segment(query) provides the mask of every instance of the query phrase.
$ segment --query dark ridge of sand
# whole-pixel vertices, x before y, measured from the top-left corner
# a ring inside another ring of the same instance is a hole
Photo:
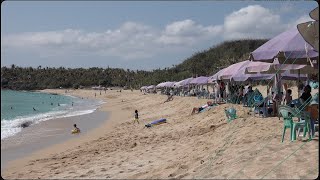
[[[22,131],[15,135],[2,140],[1,141],[1,169],[3,169],[8,162],[17,159],[22,158],[43,148],[68,140],[72,138],[76,138],[85,134],[92,129],[97,127],[107,119],[107,113],[102,111],[97,111],[93,112],[93,113],[77,116],[63,118],[53,119],[41,122],[37,124],[28,125],[22,129]],[[77,124],[77,125],[81,130],[81,134],[77,135],[72,135],[71,131],[73,128],[73,124]]]

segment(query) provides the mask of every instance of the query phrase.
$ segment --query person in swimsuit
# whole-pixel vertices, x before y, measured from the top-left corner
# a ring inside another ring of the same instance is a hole
[[[213,103],[210,101],[208,101],[207,104],[204,105],[200,107],[194,107],[191,114],[192,115],[196,113],[198,113],[204,109],[208,108],[209,106],[213,106]]]

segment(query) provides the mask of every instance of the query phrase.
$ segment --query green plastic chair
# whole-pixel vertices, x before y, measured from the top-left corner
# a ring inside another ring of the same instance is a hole
[[[305,137],[307,132],[308,132],[309,138],[310,141],[312,137],[313,138],[311,134],[310,135],[311,131],[311,115],[310,113],[305,111],[301,111],[298,115],[299,118],[303,120],[301,120],[302,122],[300,123],[304,124],[302,126],[297,124],[294,128],[294,130],[298,127],[298,137],[300,133],[300,129],[303,128],[303,137]],[[294,133],[293,138],[294,136],[294,140],[296,140],[296,131],[294,131]]]
[[[227,119],[227,121],[228,123],[235,119],[237,119],[236,110],[237,109],[232,108],[226,109],[225,107],[225,112]]]
[[[284,127],[282,137],[282,141],[280,142],[283,142],[285,134],[287,128],[290,128],[290,137],[291,141],[297,140],[296,139],[296,129],[299,128],[298,130],[300,133],[300,128],[303,127],[304,133],[304,137],[305,137],[307,132],[309,132],[309,140],[311,140],[310,131],[310,114],[307,112],[303,111],[299,112],[299,109],[294,109],[290,107],[285,105],[280,105],[278,111],[279,115],[280,115],[283,117],[284,121]],[[298,122],[294,122],[292,118],[292,117],[296,117],[304,119],[304,121]]]

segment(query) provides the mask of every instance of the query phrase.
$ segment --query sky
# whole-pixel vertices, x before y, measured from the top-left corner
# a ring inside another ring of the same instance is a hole
[[[211,47],[228,40],[271,38],[291,28],[302,22],[310,21],[309,12],[318,6],[315,1],[172,1],[70,1],[6,1],[1,4],[1,67],[13,64],[23,67],[66,67],[71,68],[108,67],[129,69],[150,70],[160,68],[171,67],[182,62],[197,52],[209,49]]]

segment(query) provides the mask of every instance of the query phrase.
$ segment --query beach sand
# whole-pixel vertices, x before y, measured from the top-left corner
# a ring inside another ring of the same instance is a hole
[[[101,126],[89,132],[80,138],[75,138],[39,151],[27,157],[9,163],[7,167],[2,172],[2,177],[6,179],[48,179],[77,178],[146,179],[194,178],[199,179],[205,178],[216,179],[226,178],[245,179],[251,178],[278,179],[302,179],[317,178],[319,170],[318,153],[319,149],[318,136],[308,143],[299,137],[294,143],[289,140],[290,131],[287,130],[284,142],[280,143],[283,129],[283,122],[276,117],[263,118],[247,114],[249,109],[239,105],[223,104],[199,114],[190,115],[192,108],[205,104],[207,100],[194,97],[174,97],[173,101],[163,103],[167,97],[162,95],[152,94],[143,95],[140,91],[132,92],[128,90],[118,92],[109,90],[106,94],[97,93],[97,97],[107,102],[99,110],[108,112],[109,118]],[[235,107],[239,118],[227,124],[224,111],[224,107]],[[73,90],[68,93],[77,96],[94,98],[95,90]],[[143,125],[159,118],[166,118],[168,123],[154,126],[146,129]],[[132,124],[135,109],[139,110],[140,124]],[[46,91],[64,94],[65,90],[46,90]]]

